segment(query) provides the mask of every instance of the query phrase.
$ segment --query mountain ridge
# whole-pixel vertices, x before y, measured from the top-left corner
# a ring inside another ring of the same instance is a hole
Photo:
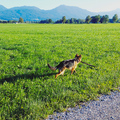
[[[6,8],[2,5],[0,5],[0,19],[5,20],[19,20],[20,16],[21,17],[25,20],[23,21],[36,21],[36,20],[38,21],[48,19],[52,19],[54,21],[61,19],[64,16],[66,16],[66,19],[74,18],[79,19],[84,19],[89,15],[91,16],[98,15],[98,14],[102,16],[103,15],[108,15],[110,19],[111,18],[115,15],[113,14],[118,14],[119,17],[120,15],[120,9],[112,10],[114,11],[104,12],[91,12],[85,9],[84,9],[74,6],[61,5],[53,9],[49,10],[44,10],[37,8],[39,7],[31,6],[23,6],[10,8],[8,9]]]
[[[8,9],[2,5],[0,5],[0,11],[3,11]]]

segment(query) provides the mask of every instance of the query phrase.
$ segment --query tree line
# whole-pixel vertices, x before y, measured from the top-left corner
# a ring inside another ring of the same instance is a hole
[[[48,19],[39,21],[25,21],[25,23],[37,23],[46,24],[44,23],[49,24],[51,23],[56,24],[60,24],[61,23],[66,24],[64,23],[69,24],[79,24],[88,23],[86,24],[93,23],[117,23],[115,22],[120,23],[120,19],[118,19],[118,15],[116,13],[111,20],[110,18],[109,20],[109,16],[107,15],[99,16],[101,15],[91,16],[89,15],[85,18],[87,19],[75,19],[77,18],[66,19],[66,16],[63,16],[62,19],[58,20],[54,22],[52,19]],[[4,21],[0,20],[0,23],[24,23],[23,17],[22,19],[20,16],[19,21],[14,20]]]
[[[21,18],[20,16],[19,21],[15,20],[7,20],[9,21],[5,20],[0,20],[0,23],[24,23],[24,21],[22,17]]]
[[[120,19],[118,19],[118,15],[116,13],[111,20],[110,18],[109,20],[109,16],[107,15],[99,16],[101,15],[92,16],[92,17],[89,15],[87,16],[85,20],[73,18],[66,20],[66,18],[64,15],[62,19],[55,22],[56,23],[75,23],[73,24],[77,23],[75,24],[89,23],[87,24],[92,23],[109,23],[107,22],[112,23],[117,23],[115,22],[120,23]]]
[[[85,23],[106,23],[110,22],[111,23],[120,22],[120,20],[118,20],[118,16],[119,15],[115,14],[112,19],[109,19],[109,16],[107,15],[100,16],[100,15],[93,16],[91,17],[88,15],[85,20]]]

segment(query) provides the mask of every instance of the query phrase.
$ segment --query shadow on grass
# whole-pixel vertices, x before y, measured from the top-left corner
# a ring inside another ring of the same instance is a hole
[[[37,74],[23,74],[14,76],[6,77],[2,79],[0,79],[0,84],[3,84],[5,81],[14,83],[17,79],[29,79],[33,80],[35,78],[39,78],[44,77],[44,79],[48,79],[48,77],[56,74],[57,73],[49,73],[45,74],[41,74],[43,75]]]

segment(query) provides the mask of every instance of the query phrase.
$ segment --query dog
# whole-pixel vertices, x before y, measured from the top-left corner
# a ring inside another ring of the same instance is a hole
[[[65,60],[61,62],[55,67],[53,67],[48,64],[48,67],[52,70],[57,70],[58,68],[59,71],[57,75],[56,73],[55,79],[60,75],[62,74],[63,75],[66,69],[67,69],[71,70],[71,74],[73,74],[73,72],[77,72],[75,70],[77,66],[81,61],[82,56],[77,54],[76,54],[74,59]]]

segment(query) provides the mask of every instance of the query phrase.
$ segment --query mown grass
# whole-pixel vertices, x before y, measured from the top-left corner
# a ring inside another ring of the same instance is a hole
[[[105,24],[73,25],[51,25],[43,24],[45,25],[33,24],[0,24],[0,119],[43,119],[47,117],[47,115],[52,114],[56,111],[59,112],[66,110],[66,108],[75,106],[77,104],[90,100],[95,100],[99,94],[108,94],[111,90],[115,90],[116,88],[120,87],[120,48],[120,24]],[[96,68],[92,68],[84,64],[80,63],[76,70],[77,72],[70,76],[70,71],[66,70],[64,76],[60,76],[55,80],[55,75],[58,71],[51,71],[47,66],[47,62],[52,66],[56,65],[63,60],[72,59],[77,53],[82,55],[82,61],[83,61],[96,66]]]

